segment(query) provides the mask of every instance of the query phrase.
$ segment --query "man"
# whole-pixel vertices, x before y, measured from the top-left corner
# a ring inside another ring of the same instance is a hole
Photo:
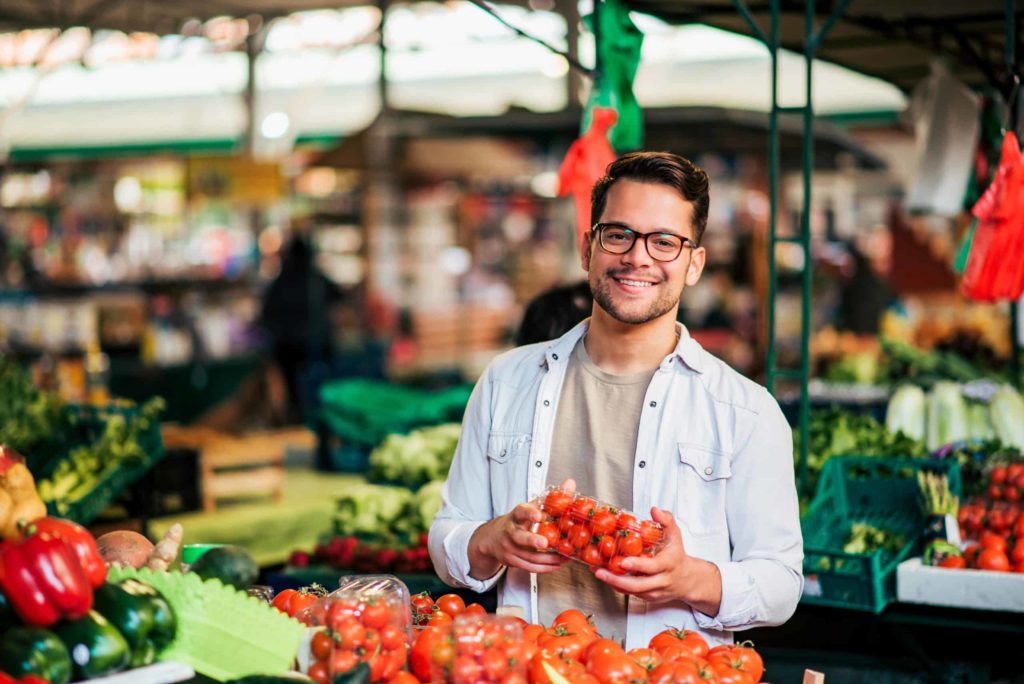
[[[580,238],[580,252],[594,298],[592,316],[555,341],[516,348],[493,361],[476,386],[463,422],[463,431],[444,492],[444,505],[431,527],[429,547],[436,570],[446,582],[483,592],[501,580],[499,604],[522,606],[527,620],[545,622],[569,606],[591,613],[603,634],[637,648],[668,625],[698,630],[714,642],[732,641],[731,631],[785,622],[794,611],[802,589],[802,546],[792,460],[792,433],[773,397],[702,349],[675,320],[681,292],[699,281],[706,255],[700,244],[709,211],[707,174],[686,159],[667,153],[631,153],[612,163],[592,193],[592,230]],[[550,485],[560,483],[615,505],[646,513],[665,527],[668,543],[655,556],[630,558],[623,566],[632,576],[616,576],[546,552],[546,539],[529,531],[542,515],[530,502]]]

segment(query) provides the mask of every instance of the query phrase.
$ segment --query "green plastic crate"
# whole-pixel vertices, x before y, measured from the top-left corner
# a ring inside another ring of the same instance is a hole
[[[473,387],[462,385],[439,391],[429,391],[403,385],[365,379],[350,379],[327,383],[321,388],[318,432],[322,441],[327,441],[320,449],[327,452],[332,469],[350,472],[363,472],[367,469],[369,452],[383,441],[387,435],[395,433],[404,434],[416,428],[448,422],[460,422]]]
[[[814,500],[801,522],[804,539],[804,593],[802,599],[806,603],[879,613],[895,598],[895,571],[899,563],[920,551],[925,518],[922,512],[917,473],[923,469],[947,476],[952,493],[959,496],[963,491],[959,465],[954,461],[923,459],[896,459],[872,457],[834,457],[825,464]],[[842,551],[851,524],[861,522],[902,535],[906,542],[896,551],[878,550],[869,554],[849,554]]]
[[[140,462],[116,468],[98,480],[93,488],[86,493],[71,500],[50,501],[47,506],[50,513],[83,524],[88,524],[113,502],[119,493],[139,479],[165,455],[159,421],[153,418],[144,428],[139,437],[139,443],[146,457]],[[127,422],[139,418],[139,408],[134,405],[113,403],[104,406],[74,405],[66,407],[70,413],[72,428],[63,458],[67,458],[73,448],[95,443],[106,429],[107,421],[114,416],[123,416]],[[49,473],[57,466],[55,462],[47,465]]]

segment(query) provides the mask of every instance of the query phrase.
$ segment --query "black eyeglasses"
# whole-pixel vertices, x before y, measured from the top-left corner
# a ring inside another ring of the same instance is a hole
[[[617,224],[603,223],[593,225],[592,232],[597,233],[602,250],[612,254],[624,254],[630,251],[638,238],[643,238],[649,255],[655,260],[669,262],[678,258],[684,246],[695,248],[699,247],[696,242],[688,238],[669,233],[659,232],[641,233]]]

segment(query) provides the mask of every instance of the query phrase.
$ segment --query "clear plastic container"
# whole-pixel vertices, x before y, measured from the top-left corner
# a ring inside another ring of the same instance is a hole
[[[413,673],[422,681],[451,684],[480,684],[504,682],[526,682],[528,660],[525,656],[527,645],[523,642],[521,624],[514,618],[491,615],[460,615],[449,625],[424,629],[419,636],[424,642],[415,646],[412,667]]]
[[[325,627],[332,642],[329,649],[314,649],[309,674],[323,675],[330,681],[334,676],[351,671],[361,663],[367,663],[370,683],[387,682],[405,667],[410,646],[411,624],[410,594],[406,585],[396,578],[388,575],[348,576],[341,579],[338,588],[299,613],[296,617],[309,627]]]
[[[664,530],[660,524],[651,520],[641,520],[634,514],[593,498],[553,486],[547,488],[544,494],[533,501],[542,511],[544,519],[533,527],[534,532],[546,537],[551,551],[595,567],[604,567],[616,574],[629,574],[622,569],[620,564],[627,557],[645,555],[652,556],[662,549],[666,541]]]

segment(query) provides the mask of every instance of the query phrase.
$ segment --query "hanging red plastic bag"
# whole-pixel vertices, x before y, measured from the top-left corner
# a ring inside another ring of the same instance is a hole
[[[591,191],[596,181],[604,175],[608,166],[616,157],[608,138],[608,131],[616,123],[617,115],[613,109],[594,108],[590,128],[578,139],[572,143],[563,161],[559,171],[559,196],[572,194],[576,208],[577,220],[577,238],[590,231],[590,203]]]
[[[971,211],[979,222],[971,247],[961,287],[965,295],[974,300],[993,301],[998,299],[1017,300],[1024,291],[1024,165],[1018,140],[1013,133],[1008,133],[1003,140],[999,166],[991,184]]]

